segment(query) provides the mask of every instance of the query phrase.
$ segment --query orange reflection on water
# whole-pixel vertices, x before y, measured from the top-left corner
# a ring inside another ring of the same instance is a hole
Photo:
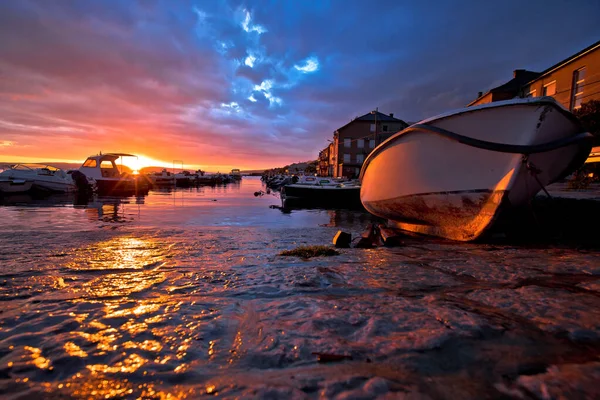
[[[132,354],[122,362],[118,362],[111,366],[104,364],[88,365],[85,367],[93,373],[93,374],[101,372],[104,373],[133,373],[146,363],[148,360],[145,359],[136,354]]]
[[[72,356],[84,358],[85,356],[86,358],[88,354],[79,347],[79,346],[72,342],[69,342],[65,343],[64,348],[67,353],[68,354]]]
[[[145,340],[141,342],[128,341],[124,343],[123,346],[126,349],[132,349],[130,348],[145,350],[145,351],[160,352],[164,346],[160,342],[153,340]]]
[[[53,368],[51,365],[51,361],[41,355],[41,350],[37,348],[29,346],[24,346],[24,349],[30,351],[31,353],[32,363],[37,367],[41,369],[45,369],[52,370]]]
[[[97,243],[84,249],[77,253],[78,257],[69,265],[72,269],[79,270],[121,270],[125,269],[134,270],[139,270],[159,267],[163,264],[165,257],[165,249],[160,247],[155,241],[145,238],[140,238],[123,236],[112,238],[109,240]]]

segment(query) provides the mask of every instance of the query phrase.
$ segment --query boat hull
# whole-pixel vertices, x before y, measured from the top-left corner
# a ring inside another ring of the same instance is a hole
[[[148,183],[135,179],[108,179],[102,179],[96,180],[97,192],[99,196],[116,195],[114,196],[123,195],[130,195],[147,193],[149,189]]]
[[[317,206],[343,208],[352,208],[361,207],[360,194],[360,186],[345,187],[327,186],[310,185],[292,184],[283,186],[281,190],[281,196],[285,206],[298,206],[302,205],[311,206]]]
[[[4,194],[8,194],[25,193],[31,190],[33,183],[32,181],[20,180],[0,180],[0,195]]]
[[[361,201],[369,212],[389,220],[393,225],[409,231],[463,241],[475,240],[491,226],[502,208],[526,203],[545,186],[565,176],[587,157],[591,148],[588,142],[577,142],[558,148],[525,156],[519,153],[492,150],[475,147],[425,129],[421,131],[408,129],[383,142],[366,160],[361,173]],[[553,101],[545,100],[534,101],[522,100],[487,105],[453,113],[424,121],[421,126],[433,126],[478,140],[522,146],[539,145],[581,133],[581,127],[577,120]]]
[[[33,182],[33,189],[41,191],[61,193],[69,193],[77,191],[77,187],[72,180],[61,180],[61,181],[42,179],[35,179]]]

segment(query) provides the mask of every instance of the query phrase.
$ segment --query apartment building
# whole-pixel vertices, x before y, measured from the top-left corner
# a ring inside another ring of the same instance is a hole
[[[375,147],[395,133],[407,127],[407,123],[394,117],[393,113],[387,115],[376,110],[356,118],[347,124],[337,129],[334,133],[332,142],[329,147],[329,171],[333,177],[358,177],[361,168],[364,161],[367,156]]]

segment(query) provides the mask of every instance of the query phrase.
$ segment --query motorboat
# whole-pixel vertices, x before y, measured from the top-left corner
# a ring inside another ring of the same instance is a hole
[[[12,166],[8,169],[0,173],[0,181],[12,180],[32,182],[30,190],[44,191],[49,192],[66,193],[75,192],[78,188],[76,183],[71,176],[61,169],[52,166],[40,164],[17,164]],[[28,185],[24,184],[23,188]],[[17,189],[16,185],[13,189]]]
[[[300,205],[345,208],[355,208],[361,206],[360,195],[360,185],[355,182],[350,181],[341,183],[333,180],[313,177],[308,177],[306,181],[299,181],[296,183],[284,185],[280,190],[282,200],[284,206]],[[309,178],[316,178],[315,183]]]
[[[404,230],[461,241],[475,240],[488,230],[503,209],[516,207],[526,204],[546,186],[567,176],[583,164],[590,152],[592,135],[585,132],[577,118],[550,97],[500,101],[454,111],[421,121],[395,134],[375,148],[365,161],[360,172],[361,188],[360,197],[363,205],[371,213],[388,220],[391,225]]]
[[[92,178],[96,183],[97,191],[99,195],[121,195],[144,194],[148,192],[150,184],[145,176],[131,174],[126,166],[123,166],[123,157],[138,157],[134,155],[123,153],[99,153],[99,154],[88,157],[81,166],[78,171],[82,173],[88,178]],[[116,161],[121,161],[120,166]]]
[[[152,185],[159,187],[164,187],[175,186],[176,182],[175,175],[169,172],[165,168],[161,172],[157,172],[149,174],[148,177]]]
[[[242,179],[242,177],[240,169],[232,169],[230,174],[233,180],[234,180],[238,181]]]
[[[31,181],[22,179],[0,178],[0,195],[6,194],[10,194],[25,193],[31,190],[33,185],[33,181]]]
[[[197,180],[197,176],[196,175],[184,170],[174,175],[175,177],[176,186],[178,187],[182,187],[187,188],[195,185]]]

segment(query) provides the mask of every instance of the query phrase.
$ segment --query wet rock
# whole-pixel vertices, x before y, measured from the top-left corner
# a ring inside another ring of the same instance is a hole
[[[388,247],[393,247],[398,246],[402,244],[401,239],[401,235],[398,230],[392,229],[382,224],[381,223],[378,227],[379,234],[382,240],[384,245]]]
[[[342,248],[348,248],[350,247],[351,239],[351,234],[340,230],[336,234],[333,239],[333,243],[335,247]]]
[[[379,239],[377,235],[376,230],[373,224],[369,224],[359,240],[355,246],[355,248],[371,248],[376,247]]]

